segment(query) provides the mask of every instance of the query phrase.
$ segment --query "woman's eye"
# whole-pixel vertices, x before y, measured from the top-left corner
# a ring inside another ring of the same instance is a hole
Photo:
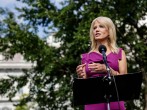
[[[104,28],[104,26],[103,25],[99,25],[100,28]]]
[[[98,28],[96,27],[96,26],[92,28],[94,29]]]

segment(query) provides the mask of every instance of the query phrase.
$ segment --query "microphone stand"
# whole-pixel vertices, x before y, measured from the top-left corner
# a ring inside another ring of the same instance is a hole
[[[108,89],[104,92],[106,93],[105,96],[104,96],[107,102],[107,110],[110,110],[110,103],[109,99],[111,98],[111,93],[110,95],[109,91],[111,88],[110,87],[112,82],[111,77],[111,71],[106,59],[106,56],[104,52],[102,52],[103,56],[103,62],[105,63],[107,72],[108,75],[104,77],[103,82],[104,80],[105,88],[106,88]]]
[[[107,62],[107,58],[105,53],[106,52],[102,51],[103,57],[103,61],[105,64],[108,75],[107,78],[111,84],[111,71],[109,66]]]

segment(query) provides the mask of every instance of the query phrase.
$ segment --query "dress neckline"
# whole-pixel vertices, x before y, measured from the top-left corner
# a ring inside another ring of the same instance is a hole
[[[94,51],[90,52],[91,53],[95,53],[102,56],[102,54],[98,52]],[[106,56],[108,56],[113,52],[108,52],[110,53],[106,54]]]

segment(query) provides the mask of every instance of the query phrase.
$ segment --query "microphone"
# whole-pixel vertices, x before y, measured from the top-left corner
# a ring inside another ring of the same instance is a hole
[[[99,51],[103,56],[103,62],[105,63],[107,72],[108,72],[108,79],[110,79],[111,81],[110,68],[107,62],[107,57],[105,53],[106,53],[107,49],[105,45],[100,45],[99,47]]]
[[[106,54],[107,49],[105,45],[100,45],[99,48],[99,52],[102,53],[104,62],[107,62],[107,58],[105,52]],[[106,66],[107,66],[107,65],[106,64]]]

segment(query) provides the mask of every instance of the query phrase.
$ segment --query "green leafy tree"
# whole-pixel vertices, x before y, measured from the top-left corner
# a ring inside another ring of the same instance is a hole
[[[0,83],[1,93],[5,93],[10,90],[11,90],[9,95],[10,99],[12,98],[18,89],[24,86],[27,82],[29,80],[31,84],[30,87],[30,92],[29,96],[19,103],[22,104],[31,101],[37,102],[40,108],[43,109],[47,108],[50,110],[55,109],[59,109],[63,110],[71,107],[72,97],[72,82],[74,77],[76,77],[75,69],[78,64],[80,64],[80,54],[88,51],[90,47],[89,36],[89,30],[91,22],[93,19],[99,16],[107,16],[111,18],[116,25],[118,40],[117,38],[118,45],[126,50],[128,61],[128,71],[131,72],[142,71],[144,77],[142,90],[139,102],[141,103],[138,105],[133,101],[128,101],[126,104],[127,110],[142,110],[147,109],[147,72],[146,74],[147,68],[146,69],[147,59],[147,40],[147,28],[146,24],[140,24],[140,20],[143,20],[147,15],[147,10],[146,8],[147,4],[147,0],[136,0],[132,2],[131,0],[123,1],[125,0],[105,0],[99,1],[93,0],[89,1],[81,0],[80,1],[72,0],[62,1],[62,8],[60,9],[48,0],[17,0],[28,5],[21,8],[15,8],[20,12],[19,19],[22,18],[24,19],[25,23],[17,23],[16,17],[13,13],[3,9],[0,10],[1,15],[5,16],[5,17],[0,24],[0,33],[1,38],[0,43],[1,44],[0,49],[2,53],[6,56],[6,59],[11,58],[17,53],[21,53],[27,61],[35,62],[36,66],[32,70],[28,71],[24,71],[25,74],[20,78],[12,77],[8,80],[2,80],[3,83]],[[45,40],[40,38],[36,33],[39,31],[38,26],[47,27],[49,32],[54,28],[57,30],[55,37],[62,41],[60,48],[55,48],[46,44]],[[18,86],[17,89],[12,89],[14,81],[18,82]],[[73,109],[82,109],[82,107],[76,107]]]
[[[29,110],[29,108],[25,105],[21,106],[17,106],[15,110]]]

